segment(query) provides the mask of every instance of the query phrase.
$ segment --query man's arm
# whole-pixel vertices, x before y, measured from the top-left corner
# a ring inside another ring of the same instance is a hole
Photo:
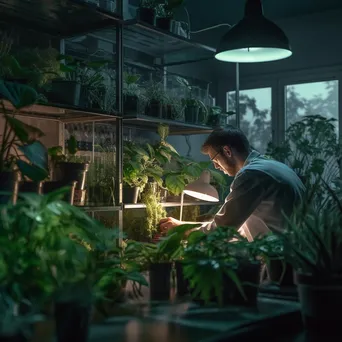
[[[203,232],[208,232],[219,226],[230,226],[239,228],[253,212],[261,202],[270,184],[270,177],[262,172],[247,170],[238,175],[232,184],[231,191],[227,197],[225,202],[219,211],[215,216],[213,221],[203,224],[201,228]]]

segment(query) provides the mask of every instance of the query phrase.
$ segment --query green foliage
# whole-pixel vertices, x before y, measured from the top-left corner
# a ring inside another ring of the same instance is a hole
[[[315,192],[319,190],[319,186],[309,190],[303,204],[297,208],[291,217],[287,217],[287,229],[280,237],[283,241],[286,260],[293,265],[295,269],[299,272],[312,275],[321,281],[327,283],[331,282],[334,277],[342,275],[342,235],[341,231],[342,221],[342,204],[336,193],[327,184],[323,182],[327,190],[325,196],[320,196],[320,203],[317,203]]]
[[[243,288],[245,284],[239,279],[238,274],[240,266],[249,263],[258,263],[258,259],[260,255],[271,254],[273,255],[278,252],[273,243],[264,239],[257,239],[252,242],[250,242],[239,234],[235,228],[225,227],[218,227],[208,235],[200,231],[194,231],[189,235],[183,255],[184,271],[185,276],[190,282],[190,286],[193,290],[193,297],[199,297],[207,303],[209,302],[213,295],[218,299],[219,304],[222,304],[223,282],[224,277],[228,277],[235,285],[243,297],[246,297]]]
[[[72,162],[76,163],[81,162],[83,161],[75,155],[78,151],[77,142],[76,137],[72,135],[67,141],[66,148],[67,148],[67,152],[66,156],[63,152],[63,147],[61,146],[55,146],[48,149],[48,153],[53,163],[64,162]]]
[[[285,141],[277,147],[270,143],[268,147],[267,154],[273,158],[278,160],[284,162],[292,168],[302,180],[308,190],[312,189],[316,189],[315,201],[320,202],[321,198],[327,190],[321,181],[322,178],[329,186],[335,186],[336,182],[340,175],[341,149],[335,129],[336,119],[328,119],[318,115],[313,116],[306,116],[301,120],[294,123],[287,129]]]
[[[158,191],[156,191],[151,187],[147,187],[142,195],[142,201],[146,206],[146,219],[142,228],[142,231],[150,238],[152,238],[153,234],[157,232],[158,230],[159,223],[162,218],[166,217],[166,212],[164,208],[160,202],[160,195]]]
[[[8,82],[0,80],[0,94],[2,98],[9,101],[15,108],[14,112],[10,115],[2,99],[0,102],[5,121],[0,150],[0,172],[5,171],[12,171],[16,163],[23,176],[35,181],[41,181],[47,178],[48,174],[48,167],[47,152],[45,147],[40,142],[36,140],[45,134],[37,128],[24,123],[16,118],[15,114],[19,113],[22,108],[32,105],[36,102],[38,95],[34,89],[28,86],[12,82]],[[24,154],[21,156],[19,155],[19,151]],[[24,161],[21,157],[26,157]]]
[[[98,222],[89,217],[85,212],[61,200],[68,189],[61,189],[53,193],[43,196],[32,194],[22,194],[16,205],[7,205],[1,208],[0,225],[0,288],[14,301],[18,303],[24,300],[37,305],[39,310],[47,301],[53,299],[60,301],[77,301],[84,305],[95,298],[104,298],[112,288],[116,288],[125,281],[130,280],[146,285],[146,281],[139,272],[139,266],[134,259],[138,257],[130,243],[120,247],[116,244],[120,232],[105,228]]]
[[[171,262],[179,259],[182,253],[183,249],[181,242],[186,239],[186,235],[188,232],[201,226],[201,224],[185,224],[172,229],[169,231],[166,237],[162,238],[162,240],[156,244],[143,244],[143,248],[141,254],[145,264]]]

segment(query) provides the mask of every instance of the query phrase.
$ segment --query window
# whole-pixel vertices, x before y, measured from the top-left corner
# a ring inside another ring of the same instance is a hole
[[[287,85],[285,89],[286,93],[285,113],[285,117],[286,129],[293,123],[303,118],[303,116],[310,115],[320,115],[327,118],[333,118],[338,120],[338,80],[331,80],[333,81],[318,82],[314,82],[302,84]],[[336,121],[336,131],[338,134],[338,121]]]
[[[252,147],[262,153],[265,153],[267,148],[268,143],[272,140],[271,113],[272,101],[272,87],[262,88],[244,90],[240,91],[239,99],[240,107],[240,127],[247,136]],[[235,91],[227,93],[227,111],[235,111]],[[231,116],[230,124],[235,125],[235,116]]]

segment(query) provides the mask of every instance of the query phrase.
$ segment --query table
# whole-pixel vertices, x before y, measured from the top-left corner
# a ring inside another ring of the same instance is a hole
[[[300,306],[297,302],[272,299],[260,297],[257,306],[252,308],[234,306],[225,308],[209,307],[202,307],[194,303],[186,301],[177,301],[173,303],[162,302],[130,303],[125,303],[113,317],[100,324],[92,325],[89,342],[113,341],[118,342],[193,342],[198,341],[209,342],[238,341],[249,340],[250,337],[272,337],[272,341],[276,341],[291,333],[296,334],[301,328]]]

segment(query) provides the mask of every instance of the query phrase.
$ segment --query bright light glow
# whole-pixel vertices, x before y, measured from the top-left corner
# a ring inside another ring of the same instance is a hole
[[[265,62],[278,60],[290,57],[292,55],[292,51],[286,49],[274,48],[251,47],[247,48],[232,50],[224,51],[219,53],[215,55],[215,58],[221,61],[228,62],[242,63],[246,63]]]
[[[184,193],[190,196],[204,201],[213,202],[218,202],[219,200],[218,198],[202,193],[194,191],[188,190],[184,190]]]

